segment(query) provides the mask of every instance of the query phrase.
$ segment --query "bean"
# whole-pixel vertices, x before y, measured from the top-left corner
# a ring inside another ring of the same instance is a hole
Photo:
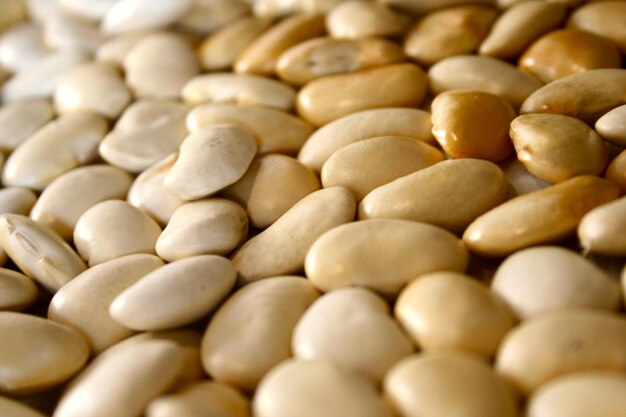
[[[5,68],[13,72],[17,72],[30,67],[46,56],[48,52],[43,40],[41,30],[38,26],[27,23],[15,25],[15,26],[5,31],[0,38],[0,65]]]
[[[0,268],[0,288],[2,288],[2,292],[0,292],[0,311],[20,311],[25,309],[34,303],[38,296],[38,292],[37,288],[31,279],[20,273],[8,269]]]
[[[608,166],[605,173],[605,177],[611,181],[615,184],[619,186],[622,192],[626,192],[626,152],[622,151]]]
[[[604,1],[598,1],[593,3],[584,5],[573,12],[568,20],[567,26],[576,28],[590,32],[611,40],[620,47],[623,54],[626,50],[626,36],[623,31],[623,22],[620,17],[626,11],[626,7],[622,2]]]
[[[181,27],[187,31],[199,34],[208,34],[227,25],[250,12],[250,5],[241,0],[213,0],[201,2],[193,2],[190,10],[177,22]]]
[[[613,202],[602,205],[592,210],[583,217],[578,227],[578,236],[582,247],[587,251],[613,256],[626,256],[626,241],[624,235],[626,228],[626,222],[623,214],[626,210],[626,198],[623,197]]]
[[[599,119],[597,121],[595,125],[595,129],[602,137],[604,139],[618,146],[622,146],[626,145],[626,104],[614,109],[608,112]]]
[[[67,50],[73,49],[87,53],[91,53],[95,52],[104,38],[97,25],[84,19],[77,17],[73,14],[61,10],[45,17],[43,21],[43,39],[47,45],[54,49]]]
[[[23,142],[52,118],[53,114],[52,107],[48,101],[44,99],[25,99],[3,106],[0,110],[0,148],[4,151],[13,151]]]
[[[408,17],[396,12],[382,3],[354,1],[344,1],[331,9],[326,17],[326,24],[329,34],[335,38],[342,38],[353,39],[373,37],[378,36],[383,37],[403,34],[407,28],[409,23]]]
[[[102,21],[101,28],[104,33],[109,34],[115,34],[150,29],[156,29],[163,28],[178,20],[189,11],[192,5],[192,0],[183,0],[173,3],[166,0],[159,0],[147,3],[140,0],[121,0],[111,7],[104,16]]]

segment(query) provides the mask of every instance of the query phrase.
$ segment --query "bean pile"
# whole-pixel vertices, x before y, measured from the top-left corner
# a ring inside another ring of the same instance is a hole
[[[0,0],[0,281],[0,417],[626,417],[626,196],[626,1],[527,0]]]

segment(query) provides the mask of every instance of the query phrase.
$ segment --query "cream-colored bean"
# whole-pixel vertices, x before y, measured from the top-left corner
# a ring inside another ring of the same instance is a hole
[[[61,10],[59,10],[43,18],[43,38],[46,44],[52,49],[65,50],[76,50],[91,54],[97,50],[104,38],[100,32],[96,23],[88,21],[75,15]]]
[[[4,416],[17,417],[46,417],[45,415],[15,400],[3,397],[0,397],[0,414]]]
[[[517,159],[513,159],[502,165],[503,171],[510,186],[514,197],[515,196],[526,194],[530,192],[537,191],[549,187],[551,184],[531,174],[523,164]]]
[[[248,218],[243,208],[237,204],[228,200],[213,198],[185,203],[175,211],[156,243],[156,252],[163,259],[169,262],[199,255],[209,254],[226,255],[233,251],[247,237],[248,225]]]
[[[32,220],[25,216],[14,214],[2,214],[0,218],[0,243],[3,249],[20,269],[24,273],[38,282],[50,292],[54,293],[76,276],[87,268],[85,264],[75,251],[53,231],[49,228]]]
[[[252,392],[264,375],[279,363],[291,356],[291,339],[293,330],[302,315],[318,296],[317,292],[305,278],[284,276],[269,278],[246,286],[233,294],[218,310],[209,323],[202,342],[202,359],[205,370],[218,381],[236,386]]]
[[[382,218],[412,220],[436,225],[457,233],[461,232],[475,219],[503,201],[506,194],[507,182],[501,170],[494,164],[487,161],[472,159],[461,159],[440,162],[432,166],[397,179],[374,190],[365,197],[359,206],[359,219]]]
[[[153,340],[140,343],[134,343],[114,347],[97,357],[78,377],[64,394],[54,412],[53,417],[103,417],[107,416],[126,417],[134,417],[140,414],[151,401],[170,387],[182,369],[184,357],[183,349],[172,341]]]
[[[304,2],[297,0],[255,0],[253,6],[253,10],[255,15],[274,18],[289,15],[295,13],[326,13],[344,0],[311,0]]]
[[[128,328],[141,331],[166,329],[183,326],[203,317],[213,310],[230,292],[236,281],[236,272],[232,264],[228,259],[214,255],[204,255],[191,257],[168,264],[151,272],[122,292],[114,299],[109,308],[109,313],[114,320]]]
[[[18,72],[29,68],[45,57],[49,51],[43,41],[41,29],[36,25],[28,23],[16,25],[4,32],[0,38],[0,65],[4,68],[13,72]]]
[[[608,166],[605,173],[605,177],[614,183],[619,186],[623,193],[626,193],[626,151],[622,151]]]
[[[44,99],[24,99],[9,104],[5,104],[0,110],[0,148],[4,151],[12,151],[16,148],[46,123],[52,119],[53,113],[52,107],[48,101]]]
[[[37,200],[37,195],[28,189],[19,187],[5,187],[0,190],[0,214],[9,213],[28,215],[35,204]]]
[[[469,417],[517,417],[515,400],[505,385],[485,362],[472,355],[458,352],[440,352],[413,355],[396,364],[387,375],[384,382],[384,391],[386,397],[396,412],[407,417],[452,417],[460,414]]]
[[[146,411],[146,417],[250,417],[250,407],[249,400],[241,393],[229,385],[211,381],[203,381],[189,385],[174,393],[156,398],[149,405]]]
[[[329,37],[321,37],[300,43],[286,50],[280,57],[276,65],[276,72],[283,79],[294,85],[303,85],[313,80],[324,76],[367,69],[403,61],[405,57],[400,46],[388,40],[373,37],[358,39],[337,39]]]
[[[597,121],[595,125],[595,129],[602,137],[604,139],[618,146],[625,147],[626,145],[626,103],[625,105],[619,106],[608,112]]]
[[[236,269],[244,282],[249,282],[273,276],[299,273],[303,268],[307,253],[317,238],[329,230],[339,225],[352,221],[354,218],[356,206],[353,196],[348,190],[342,187],[331,187],[314,192],[305,197],[293,206],[271,226],[242,245],[233,258]]]
[[[590,252],[612,256],[626,256],[626,196],[615,201],[600,206],[592,210],[583,217],[578,227],[578,236],[581,245],[586,252]]]
[[[0,287],[2,290],[0,293],[0,311],[20,311],[25,309],[34,303],[38,297],[38,291],[36,286],[31,279],[20,273],[8,269],[0,268]]]
[[[137,98],[176,98],[180,96],[181,90],[186,82],[198,73],[199,67],[194,51],[188,41],[180,35],[172,33],[155,33],[142,38],[125,56],[123,64],[126,77],[126,82]]]
[[[67,50],[59,50],[50,54],[38,61],[32,66],[19,72],[1,86],[1,95],[3,103],[9,103],[28,98],[44,97],[51,97],[63,75],[70,69],[79,64],[88,61],[87,55],[79,51]]]
[[[260,417],[312,417],[322,415],[326,417],[391,417],[392,413],[390,407],[381,397],[371,382],[353,373],[336,366],[327,361],[319,360],[314,361],[288,360],[275,367],[260,384],[253,401],[254,415]]]
[[[298,112],[301,116],[315,125],[320,126],[347,115],[357,112],[370,109],[392,107],[418,107],[425,97],[428,89],[428,80],[426,74],[416,65],[405,63],[388,65],[356,72],[328,76],[317,79],[309,83],[299,91],[296,104]]]
[[[97,0],[86,3],[81,0],[59,0],[59,4],[67,11],[87,20],[94,21],[98,21],[105,17],[109,10],[113,7],[117,0]]]
[[[558,241],[567,237],[573,233],[584,215],[593,208],[616,199],[621,192],[612,182],[593,176],[579,176],[547,188],[517,197],[489,211],[476,219],[464,232],[463,241],[473,252],[488,256],[504,256],[526,247]]]
[[[119,68],[123,68],[123,63],[127,54],[143,39],[155,32],[143,31],[139,31],[137,32],[133,32],[125,33],[109,38],[102,42],[102,43],[97,50],[95,56],[96,61],[114,65]]]
[[[257,145],[255,139],[246,131],[234,125],[216,125],[195,131],[187,137],[181,146],[178,158],[165,178],[165,185],[168,190],[179,197],[189,201],[211,195],[236,182],[245,174],[257,151]]]
[[[0,312],[0,333],[10,337],[4,337],[0,349],[0,367],[4,370],[0,376],[0,392],[12,394],[19,394],[40,391],[61,383],[76,374],[85,364],[89,355],[88,347],[84,339],[79,333],[68,327],[45,319],[26,314],[10,312]]]
[[[237,202],[246,209],[251,223],[258,228],[267,228],[277,220],[296,203],[311,193],[320,189],[320,182],[315,174],[307,167],[303,165],[295,159],[288,156],[276,154],[268,154],[254,160],[246,173],[240,180],[222,191],[221,195]]]
[[[44,20],[46,16],[53,13],[61,8],[61,4],[57,1],[51,2],[47,0],[11,0],[5,3],[22,3],[25,7],[27,13],[30,18],[36,23],[40,23]]]
[[[92,266],[123,256],[138,253],[154,254],[156,241],[161,232],[159,225],[153,220],[138,209],[123,201],[115,200],[107,200],[99,203],[91,207],[81,215],[76,224],[73,237],[78,253]]]
[[[218,30],[203,41],[198,49],[198,58],[203,69],[208,70],[222,70],[231,68],[239,55],[266,29],[270,26],[272,20],[249,16],[245,16],[229,24]]]
[[[436,272],[420,276],[412,281],[402,291],[395,305],[395,316],[423,351],[430,352],[448,351],[448,350],[465,352],[488,358],[493,357],[501,341],[514,324],[513,318],[500,300],[489,292],[488,288],[474,278],[455,272]]]
[[[596,69],[565,77],[552,82],[537,90],[526,99],[521,108],[521,113],[553,113],[571,116],[592,124],[600,117],[610,110],[626,103],[626,69]]]
[[[120,341],[132,335],[132,331],[114,321],[109,313],[109,307],[112,301],[122,292],[147,274],[164,265],[163,261],[154,255],[142,254],[135,254],[122,257],[106,262],[88,269],[58,291],[52,299],[48,309],[48,317],[52,320],[69,326],[79,331],[86,339],[93,353],[99,353]]]
[[[235,72],[242,73],[254,73],[262,75],[271,75],[275,72],[276,63],[281,54],[291,47],[299,43],[318,36],[322,35],[324,31],[324,19],[322,15],[314,14],[296,14],[285,19],[258,36],[237,58],[234,64]]]
[[[620,47],[622,54],[626,53],[626,35],[623,29],[624,25],[623,16],[626,11],[626,5],[620,1],[596,1],[591,4],[587,4],[574,10],[568,19],[567,26],[590,32],[610,40]]]
[[[102,19],[101,28],[102,32],[109,35],[151,29],[157,29],[164,28],[177,21],[185,15],[191,8],[193,4],[193,0],[182,0],[174,2],[167,0],[153,0],[148,2],[141,0],[119,0],[107,12]]]
[[[523,394],[528,395],[546,383],[560,376],[577,372],[596,370],[613,370],[623,372],[626,367],[626,351],[622,348],[626,342],[626,319],[616,314],[606,312],[582,309],[569,309],[545,313],[525,321],[510,332],[503,342],[498,353],[496,363],[496,371]]]
[[[382,136],[399,136],[412,138],[431,144],[436,142],[431,134],[432,124],[430,114],[422,110],[403,108],[388,108],[362,111],[348,115],[327,124],[313,133],[304,144],[298,156],[298,160],[304,165],[310,167],[315,173],[320,173],[323,165],[333,153],[343,147],[362,140]]]
[[[258,139],[259,153],[281,153],[296,154],[313,131],[312,126],[300,118],[280,110],[256,106],[243,106],[232,104],[206,104],[195,107],[189,114],[186,121],[189,132],[192,132],[218,124],[230,124],[238,126],[252,133]]]
[[[352,192],[357,202],[361,201],[371,191],[404,176],[408,175],[426,168],[444,160],[445,156],[441,151],[425,143],[409,138],[393,136],[386,136],[359,141],[344,147],[332,154],[322,167],[321,178],[324,187],[339,186],[345,187]]]
[[[183,100],[191,105],[195,105],[206,102],[219,103],[232,103],[242,105],[254,105],[270,107],[288,111],[293,107],[296,94],[293,88],[283,83],[269,78],[248,74],[214,73],[194,77],[187,82],[183,88],[182,93]]]
[[[516,114],[512,107],[503,97],[486,92],[466,90],[454,90],[441,93],[433,101],[431,105],[432,109],[433,134],[446,153],[453,158],[477,158],[497,162],[501,161],[513,153],[513,148],[508,132],[511,121],[515,118]]]
[[[598,134],[583,122],[572,117],[554,114],[528,114],[517,117],[510,125],[510,135],[517,153],[517,157],[533,175],[548,182],[555,183],[561,182],[579,175],[599,175],[607,165],[608,159],[607,147]]]
[[[435,94],[450,90],[465,89],[470,89],[498,95],[505,99],[516,109],[536,90],[543,86],[540,81],[518,69],[510,63],[495,58],[484,56],[460,55],[444,59],[435,64],[428,72],[432,89]]]
[[[315,241],[306,255],[305,268],[306,275],[316,287],[324,291],[355,285],[364,286],[386,294],[397,294],[402,287],[418,275],[441,270],[464,271],[468,262],[467,250],[458,238],[445,230],[423,223],[392,219],[372,219],[341,225],[325,233]]]
[[[330,292],[319,299],[305,312],[295,328],[292,339],[292,349],[296,358],[306,360],[326,360],[340,367],[370,378],[379,383],[389,368],[404,357],[413,352],[412,344],[389,314],[389,307],[384,300],[369,290],[362,288],[344,288]],[[361,342],[366,339],[370,339],[366,345]]]
[[[60,176],[46,188],[34,206],[30,216],[34,220],[49,227],[56,232],[65,240],[71,240],[77,222],[81,215],[91,207],[103,201],[114,199],[124,199],[132,183],[132,178],[122,170],[106,165],[94,165],[75,169]]]
[[[14,186],[21,186],[41,191],[61,175],[79,166],[93,161],[97,156],[97,147],[107,131],[107,123],[104,118],[90,113],[74,113],[65,115],[45,125],[22,143],[8,158],[2,174],[2,180],[5,185]]]
[[[422,65],[429,66],[443,59],[456,55],[468,54],[474,52],[489,33],[489,29],[497,18],[497,12],[494,8],[473,5],[465,6],[461,5],[430,13],[422,17],[413,27],[408,34],[404,42],[404,50],[407,55]]]
[[[560,309],[579,308],[616,309],[620,306],[620,289],[618,284],[605,272],[593,263],[571,251],[556,246],[543,246],[519,251],[509,257],[498,267],[491,285],[492,291],[503,299],[515,314],[523,320],[536,316],[545,312]]]
[[[383,37],[401,35],[406,31],[410,22],[408,17],[395,11],[384,4],[376,2],[366,2],[355,0],[341,2],[329,11],[326,17],[326,26],[329,33],[332,37],[337,38],[358,39],[379,36]]]
[[[144,99],[135,102],[126,109],[112,131],[104,138],[99,147],[100,156],[108,162],[130,172],[142,172],[171,153],[177,151],[187,134],[185,119],[188,112],[188,107],[176,101]]]
[[[564,20],[567,14],[567,6],[558,2],[548,2],[540,0],[531,0],[518,3],[505,10],[495,23],[489,35],[480,46],[479,50],[480,54],[506,59],[515,59],[536,39],[545,33],[557,28]]]
[[[208,34],[228,25],[232,22],[250,12],[251,5],[247,2],[243,0],[205,0],[201,1],[193,1],[190,10],[177,22],[180,27],[187,31],[197,34]]]
[[[626,409],[626,377],[618,373],[596,371],[579,373],[559,378],[544,386],[532,396],[527,407],[527,417],[583,417],[587,416],[604,417],[617,416]]]
[[[414,15],[423,15],[435,11],[435,10],[453,6],[468,4],[479,4],[481,3],[489,5],[493,4],[494,0],[382,0],[382,2],[399,9],[404,10]]]
[[[172,154],[143,171],[134,181],[128,193],[127,201],[132,205],[138,208],[155,220],[162,226],[166,225],[176,209],[183,205],[186,201],[169,192],[165,186],[164,181],[172,166],[175,162],[177,158],[177,154]]]
[[[90,62],[78,65],[65,73],[61,79],[55,91],[54,97],[55,107],[59,114],[63,114],[84,111],[91,111],[112,119],[116,119],[131,100],[130,92],[122,80],[117,70],[108,64]]]
[[[541,37],[528,48],[520,58],[519,63],[520,68],[547,83],[563,77],[593,69],[606,68],[621,68],[621,58],[620,51],[614,43],[607,39],[591,33],[576,29],[569,28],[553,31]]]

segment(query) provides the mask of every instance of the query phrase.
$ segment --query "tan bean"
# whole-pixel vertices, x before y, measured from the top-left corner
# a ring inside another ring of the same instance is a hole
[[[135,254],[122,257],[108,261],[88,269],[58,291],[52,299],[48,309],[48,317],[52,320],[69,326],[79,331],[86,339],[92,352],[99,353],[123,339],[132,335],[133,331],[117,323],[109,314],[109,307],[112,301],[122,292],[150,272],[164,265],[163,261],[154,255],[142,254]]]
[[[72,238],[75,225],[82,214],[96,204],[106,200],[115,199],[124,199],[132,183],[132,178],[125,172],[107,165],[95,165],[74,169],[60,176],[46,188],[34,206],[30,215],[32,219],[39,223],[47,226],[59,234],[63,239],[68,240]]]
[[[385,136],[360,141],[344,147],[332,154],[322,167],[321,178],[324,187],[341,186],[345,187],[352,192],[357,202],[361,201],[371,191],[404,176],[429,167],[445,159],[443,153],[430,145],[408,138],[393,136]]]
[[[413,352],[412,344],[389,314],[389,307],[383,299],[367,289],[361,288],[343,288],[328,293],[317,300],[306,311],[295,328],[292,339],[292,349],[296,358],[306,360],[326,360],[342,368],[370,378],[379,384],[386,372],[398,361]],[[366,345],[361,342],[366,339],[370,339]]]
[[[606,146],[600,137],[585,123],[572,117],[553,114],[529,114],[517,117],[510,125],[510,135],[517,153],[517,157],[533,175],[548,182],[555,183],[561,182],[579,175],[599,175],[607,165],[608,159],[608,154]]]
[[[5,105],[0,109],[0,148],[4,151],[12,151],[15,149],[52,118],[53,114],[52,107],[48,101],[44,99],[26,99],[17,101],[13,103]]]
[[[531,0],[517,3],[505,10],[495,23],[489,35],[480,46],[479,50],[481,54],[507,59],[518,58],[531,43],[545,33],[555,29],[563,22],[567,14],[567,8],[564,4],[557,2],[547,2],[540,0]]]
[[[302,42],[286,50],[280,57],[276,65],[276,72],[283,80],[296,85],[303,85],[315,79],[329,75],[362,70],[403,61],[405,57],[399,45],[387,40],[373,37],[358,39],[337,39],[329,37],[321,37]]]
[[[138,208],[155,220],[162,226],[166,225],[176,209],[185,203],[186,201],[169,192],[165,186],[164,181],[172,166],[177,159],[177,154],[172,154],[143,171],[134,181],[128,193],[128,202],[132,205]]]
[[[618,284],[605,272],[593,263],[575,253],[559,247],[543,246],[519,251],[509,257],[498,267],[491,285],[492,291],[503,299],[515,314],[522,320],[553,310],[575,308],[617,309],[620,304],[620,290]]]
[[[333,153],[343,147],[362,140],[382,136],[399,136],[413,138],[430,144],[436,143],[431,133],[432,124],[430,114],[422,110],[403,108],[388,108],[362,111],[348,115],[327,124],[313,133],[304,144],[298,156],[299,161],[310,168],[316,173],[320,173],[323,165]]]
[[[626,367],[626,353],[623,348],[626,338],[626,319],[613,313],[581,309],[571,309],[545,313],[523,322],[508,334],[498,352],[496,363],[496,371],[523,394],[528,395],[535,391],[543,385],[560,376],[577,372],[596,370],[613,370],[623,372]]]
[[[122,68],[127,54],[143,39],[149,35],[155,34],[154,32],[148,31],[140,31],[136,32],[124,33],[107,39],[101,43],[96,52],[95,57],[96,61],[114,65],[119,68]]]
[[[294,89],[287,85],[269,78],[247,74],[213,73],[194,77],[185,84],[182,91],[182,97],[188,104],[195,105],[206,102],[219,103],[232,103],[242,105],[254,105],[270,107],[288,111],[293,107],[296,94]]]
[[[38,291],[36,286],[31,279],[20,273],[8,269],[0,268],[0,287],[2,290],[0,293],[0,311],[21,311],[27,308],[37,300],[38,296]]]
[[[418,107],[425,97],[428,87],[428,81],[426,75],[418,66],[411,64],[393,64],[376,68],[351,73],[327,76],[312,81],[299,91],[297,99],[297,110],[301,116],[315,125],[320,126],[349,114],[369,109],[391,107]]]
[[[2,214],[0,218],[0,243],[2,247],[23,273],[37,281],[49,291],[53,293],[57,291],[77,275],[86,269],[85,264],[77,253],[51,229],[24,216],[15,214]]]
[[[529,96],[524,102],[521,108],[521,113],[553,113],[571,116],[592,124],[600,117],[610,110],[626,103],[626,69],[596,69],[558,79],[539,89]]]
[[[488,358],[493,357],[501,341],[514,324],[513,318],[500,299],[490,293],[487,287],[470,276],[454,272],[435,272],[420,276],[409,283],[402,291],[395,305],[395,316],[424,352],[456,351],[465,352]],[[442,300],[446,300],[446,308],[442,309]]]
[[[0,397],[0,414],[12,417],[45,417],[43,414],[15,400],[3,397]]]
[[[2,180],[5,185],[14,186],[21,186],[39,191],[43,190],[58,177],[74,168],[92,161],[97,157],[97,148],[107,129],[107,123],[104,118],[90,113],[72,113],[60,117],[44,126],[28,138],[10,156],[7,161],[2,174]],[[54,158],[49,157],[54,154]]]
[[[580,243],[585,251],[612,256],[626,256],[626,215],[626,196],[614,201],[600,206],[592,210],[583,217],[578,227],[578,235]]]
[[[175,98],[179,97],[184,84],[199,72],[199,67],[196,57],[189,43],[180,35],[169,33],[155,33],[142,38],[125,56],[123,64],[126,77],[126,82],[137,98]]]
[[[518,69],[505,61],[485,56],[460,55],[443,59],[430,68],[428,73],[432,89],[435,94],[450,90],[469,89],[498,95],[507,100],[515,109],[519,108],[522,104],[533,92],[541,87],[541,82]]]
[[[591,33],[575,29],[562,29],[553,31],[541,37],[528,48],[520,58],[519,64],[520,68],[536,76],[546,83],[574,74],[581,73],[590,69],[609,68],[621,68],[621,56],[618,48],[611,41]]]
[[[99,203],[91,207],[81,215],[76,224],[73,236],[78,253],[92,266],[123,256],[138,253],[155,254],[155,245],[161,230],[157,223],[138,209],[123,201],[115,200],[107,200]]]
[[[195,132],[188,136],[183,143],[180,149],[178,158],[165,178],[165,186],[169,191],[177,196],[186,200],[191,200],[209,196],[238,181],[245,173],[256,153],[257,147],[255,139],[246,131],[234,125],[215,125]]]
[[[156,252],[163,259],[170,262],[198,255],[209,254],[225,255],[231,252],[246,238],[248,229],[248,219],[246,213],[238,204],[224,199],[210,198],[210,199],[195,201],[184,204],[175,211],[156,243]]]
[[[64,10],[59,10],[43,18],[43,38],[46,44],[53,49],[64,50],[76,50],[91,54],[97,50],[104,38],[96,23],[88,21]]]
[[[494,164],[487,161],[472,159],[462,159],[440,162],[432,166],[400,178],[373,190],[364,198],[359,206],[359,219],[381,218],[409,220],[428,223],[459,233],[478,217],[503,201],[506,194],[507,183],[502,171]]]
[[[626,35],[623,29],[624,23],[622,17],[626,11],[626,5],[619,1],[598,1],[591,4],[587,4],[573,11],[568,20],[567,26],[572,27],[596,34],[612,41],[620,47],[622,54],[626,53]]]
[[[13,25],[25,19],[27,15],[24,5],[23,1],[17,0],[11,0],[4,2],[3,1],[0,7],[0,31],[3,31]]]
[[[242,245],[232,259],[241,278],[246,283],[273,276],[298,273],[303,269],[307,253],[317,238],[327,231],[339,225],[352,221],[354,217],[356,206],[354,199],[350,192],[342,187],[331,187],[314,192],[306,196],[293,206],[271,226]],[[268,256],[268,254],[280,254],[280,256]]]
[[[16,25],[3,32],[0,38],[0,66],[15,73],[28,68],[35,64],[46,56],[49,52],[42,38],[42,31],[38,26],[28,23],[25,23]]]
[[[413,355],[396,364],[387,375],[384,382],[384,392],[395,411],[404,416],[445,417],[457,416],[459,412],[468,417],[513,417],[517,416],[515,402],[507,388],[487,364],[474,356],[463,353],[443,352]]]
[[[195,107],[189,114],[186,121],[188,129],[192,133],[203,128],[218,124],[230,124],[238,126],[252,133],[258,139],[259,153],[281,153],[296,154],[313,130],[310,124],[299,118],[280,110],[255,106],[242,106],[231,104],[206,104]]]
[[[175,2],[170,2],[166,0],[158,0],[149,2],[145,2],[140,0],[122,0],[115,3],[107,12],[102,19],[101,28],[102,32],[109,35],[151,29],[156,29],[163,28],[177,21],[187,13],[191,8],[193,3],[192,0],[183,0]]]
[[[510,104],[503,98],[497,95],[479,91],[459,90],[440,93],[432,103],[433,134],[446,153],[453,158],[477,158],[497,162],[506,158],[514,151],[508,133],[511,121],[515,118],[516,114]]]
[[[146,417],[211,417],[211,414],[221,417],[250,417],[250,409],[249,400],[237,390],[226,384],[210,381],[203,381],[189,385],[174,393],[158,397],[150,403],[146,411]]]
[[[383,3],[406,11],[415,15],[422,15],[440,9],[452,6],[467,4],[472,4],[480,3],[492,5],[493,0],[382,0]]]
[[[104,138],[99,147],[99,155],[109,163],[131,172],[142,172],[171,153],[177,151],[187,134],[185,120],[189,107],[174,101],[143,99],[135,102],[128,107],[116,123],[114,129]]]
[[[253,161],[245,175],[237,182],[222,191],[221,195],[237,202],[245,208],[252,224],[259,228],[267,228],[277,220],[295,204],[309,194],[320,189],[320,182],[314,173],[295,159],[284,155],[270,154],[259,157]]]
[[[248,285],[233,294],[219,309],[209,323],[202,342],[202,359],[205,370],[218,381],[230,384],[250,391],[254,390],[265,374],[282,361],[291,357],[291,339],[293,330],[302,315],[318,296],[317,292],[305,278],[284,276],[271,278]]]
[[[3,370],[0,380],[0,392],[12,394],[20,394],[39,391],[61,383],[76,374],[85,364],[89,355],[87,344],[81,335],[69,327],[41,318],[26,314],[10,312],[0,312],[0,330],[3,335],[11,335],[3,338],[0,348],[0,366]]]
[[[614,109],[608,112],[599,119],[598,120],[595,125],[595,129],[602,137],[604,139],[618,146],[622,147],[626,146],[626,104]]]
[[[422,65],[429,66],[434,64],[443,59],[456,55],[473,53],[487,36],[490,28],[497,17],[497,13],[494,8],[469,5],[448,8],[430,13],[421,18],[408,33],[404,43],[404,50],[407,55]]]
[[[388,36],[402,35],[408,27],[410,21],[407,16],[398,13],[384,4],[375,2],[364,2],[356,0],[342,2],[338,4],[329,11],[326,17],[326,26],[330,35],[335,38],[343,38],[352,39],[365,38],[379,36],[383,37]]]
[[[19,187],[5,187],[0,190],[0,214],[9,213],[28,215],[37,199],[37,195],[28,189]]]
[[[239,55],[266,29],[270,26],[272,20],[249,16],[245,16],[221,28],[204,40],[199,47],[198,52],[198,58],[203,69],[208,70],[222,70],[231,68]]]
[[[184,357],[181,347],[171,341],[154,340],[141,343],[134,343],[115,347],[98,356],[78,377],[62,397],[53,415],[55,417],[101,417],[114,415],[118,417],[133,417],[141,414],[145,407],[155,398],[170,387],[182,369]],[[85,402],[86,397],[89,401]]]
[[[370,381],[344,369],[337,367],[326,361],[314,361],[288,360],[275,367],[262,382],[257,391],[253,401],[254,415],[260,417],[311,417],[322,415],[329,417],[391,417],[392,413],[389,406],[380,396]]]
[[[619,186],[622,192],[626,192],[626,151],[622,151],[608,166],[605,173],[605,177],[611,181],[618,186]]]
[[[276,63],[281,54],[291,47],[299,43],[318,36],[322,35],[324,31],[324,21],[323,16],[316,14],[296,14],[285,19],[260,35],[239,55],[234,64],[234,70],[238,73],[253,73],[263,75],[271,75],[275,72]]]
[[[595,207],[616,199],[619,195],[619,189],[612,182],[593,176],[579,176],[542,190],[529,193],[515,198],[489,211],[476,219],[464,232],[463,241],[473,252],[488,256],[504,256],[526,247],[559,241],[572,234],[585,214]]]
[[[250,12],[250,6],[247,2],[240,0],[206,0],[201,2],[193,1],[191,7],[178,23],[184,30],[198,34],[208,34],[228,25],[232,22]]]
[[[128,328],[136,330],[160,330],[183,326],[203,317],[215,308],[230,292],[236,281],[236,272],[230,260],[214,255],[204,255],[191,257],[168,264],[151,272],[116,296],[110,305],[109,312],[113,319]]]
[[[306,255],[305,268],[306,275],[316,287],[324,291],[355,285],[364,286],[386,294],[397,294],[402,287],[415,277],[427,273],[441,270],[464,271],[468,262],[468,253],[461,241],[449,232],[429,224],[393,219],[375,219],[350,223],[336,227],[325,233],[315,241]]]

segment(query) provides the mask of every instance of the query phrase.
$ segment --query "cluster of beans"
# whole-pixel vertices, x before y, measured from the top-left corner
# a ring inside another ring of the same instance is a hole
[[[533,0],[0,0],[0,266],[0,417],[626,417],[626,196],[626,29],[626,1]]]

